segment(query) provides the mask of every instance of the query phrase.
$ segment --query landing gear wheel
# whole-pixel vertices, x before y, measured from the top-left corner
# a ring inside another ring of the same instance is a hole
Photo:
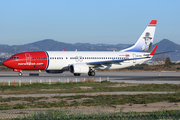
[[[74,76],[80,76],[82,74],[76,73],[74,73]]]
[[[90,76],[95,76],[95,71],[89,71],[88,74]]]
[[[91,73],[91,76],[95,76],[95,72],[93,70]]]
[[[24,74],[21,72],[19,72],[18,75],[21,76]]]

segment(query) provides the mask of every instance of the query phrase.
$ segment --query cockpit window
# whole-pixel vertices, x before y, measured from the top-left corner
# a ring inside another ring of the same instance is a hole
[[[19,59],[19,57],[15,56],[17,57],[10,57],[10,59]]]

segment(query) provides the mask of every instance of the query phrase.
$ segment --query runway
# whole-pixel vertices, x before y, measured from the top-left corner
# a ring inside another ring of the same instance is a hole
[[[8,82],[8,81],[12,82],[14,81],[19,82],[17,81],[26,82],[24,81],[29,82],[29,81],[33,82],[37,81],[38,82],[43,82],[46,80],[47,82],[51,81],[52,82],[56,81],[57,82],[68,82],[73,80],[74,82],[83,81],[89,78],[95,79],[97,81],[110,80],[108,81],[115,82],[136,83],[145,83],[143,84],[154,83],[161,84],[165,83],[180,84],[180,76],[179,72],[171,71],[173,72],[163,72],[165,71],[159,72],[111,72],[113,71],[109,72],[105,71],[103,72],[96,72],[96,76],[88,76],[87,74],[83,74],[80,76],[75,76],[71,73],[69,72],[65,72],[61,74],[49,74],[45,72],[25,72],[24,71],[23,76],[18,76],[17,72],[0,72],[0,82]],[[29,76],[30,73],[39,73],[39,76]]]

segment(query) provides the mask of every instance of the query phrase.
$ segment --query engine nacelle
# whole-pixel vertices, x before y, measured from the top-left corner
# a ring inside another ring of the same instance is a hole
[[[46,70],[47,73],[63,73],[65,71],[63,70]]]
[[[85,64],[73,64],[69,66],[69,71],[72,73],[88,73],[89,71],[89,67]]]

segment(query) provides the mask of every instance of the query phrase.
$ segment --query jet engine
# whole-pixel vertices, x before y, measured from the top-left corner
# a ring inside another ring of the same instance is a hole
[[[83,73],[88,73],[89,71],[89,67],[85,64],[73,64],[69,66],[69,71],[72,73],[80,73],[78,74]]]
[[[65,71],[63,70],[46,70],[47,73],[63,73]]]

